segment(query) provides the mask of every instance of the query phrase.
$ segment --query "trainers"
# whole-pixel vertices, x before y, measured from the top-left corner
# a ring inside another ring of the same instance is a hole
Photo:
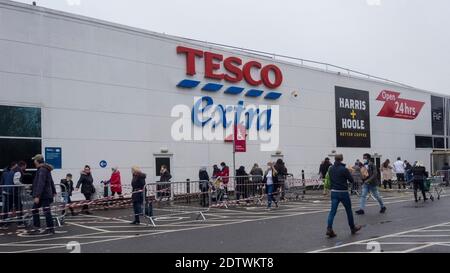
[[[358,215],[364,215],[365,214],[364,210],[361,209],[354,212]]]
[[[55,232],[54,228],[48,228],[50,229],[46,229],[43,233],[43,234],[54,235],[55,233]]]
[[[0,230],[8,230],[9,228],[9,226],[7,225],[2,225],[1,227],[0,225]]]
[[[136,221],[134,221],[129,223],[132,225],[140,225],[140,222]]]
[[[30,230],[25,234],[30,235],[39,235],[41,234],[41,230],[39,229],[32,229],[34,230]]]
[[[385,213],[386,209],[386,207],[382,207],[380,211],[380,213],[383,213],[381,214]]]
[[[337,236],[337,234],[332,230],[334,229],[328,228],[326,234],[329,238],[333,238]]]
[[[360,225],[356,225],[355,227],[351,229],[351,232],[353,235],[357,233],[362,227]]]

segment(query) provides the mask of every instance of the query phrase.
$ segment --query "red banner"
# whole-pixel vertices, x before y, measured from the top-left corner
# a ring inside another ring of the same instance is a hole
[[[235,148],[235,152],[246,152],[246,128],[244,125],[240,124],[238,124],[238,125],[234,127],[234,134]]]
[[[383,117],[412,120],[416,119],[425,103],[423,102],[405,99],[399,98],[400,94],[401,93],[393,91],[387,90],[382,90],[377,99],[378,101],[382,101],[386,102],[378,114],[378,116]]]

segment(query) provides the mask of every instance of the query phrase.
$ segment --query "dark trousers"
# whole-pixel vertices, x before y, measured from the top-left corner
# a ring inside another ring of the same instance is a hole
[[[85,197],[86,201],[90,201],[92,197],[92,194],[85,193],[83,194]],[[83,204],[82,211],[88,211],[89,208],[87,204],[85,204],[84,206]]]
[[[137,201],[133,201],[133,209],[135,217],[135,221],[139,222],[140,220],[139,221],[139,217],[142,213],[142,210],[143,202]]]
[[[208,207],[209,205],[209,197],[208,190],[206,190],[202,189],[200,197],[200,205],[203,207]]]
[[[414,180],[413,182],[414,194],[415,200],[418,200],[417,196],[417,192],[419,188],[420,189],[422,193],[424,200],[426,200],[426,196],[424,182],[423,180]]]
[[[5,221],[8,217],[8,214],[14,211],[15,209],[17,218],[22,219],[23,212],[23,208],[21,196],[21,189],[16,188],[18,189],[13,189],[12,193],[5,194],[5,192],[2,196],[2,215],[1,219]],[[21,224],[20,221],[19,224]]]
[[[401,189],[402,185],[405,190],[406,188],[406,186],[404,174],[400,173],[397,173],[396,176],[397,176],[398,188],[399,189]]]
[[[392,180],[383,180],[383,183],[384,189],[387,189],[388,184],[389,186],[389,188],[392,189]]]
[[[52,229],[54,226],[53,219],[50,206],[53,200],[48,198],[44,198],[46,199],[40,199],[38,204],[34,204],[32,209],[33,223],[34,227],[39,228],[41,227],[40,221],[39,208],[43,208],[44,213],[46,220],[46,227]]]
[[[1,219],[4,220],[8,218],[8,214],[12,211],[13,205],[13,199],[11,194],[4,194],[6,193],[2,194],[2,215]]]
[[[339,204],[340,203],[342,203],[345,209],[347,216],[348,223],[351,229],[355,227],[352,209],[351,204],[350,196],[348,192],[336,192],[332,191],[331,194],[331,209],[328,218],[328,228],[332,228],[335,216],[336,215]]]

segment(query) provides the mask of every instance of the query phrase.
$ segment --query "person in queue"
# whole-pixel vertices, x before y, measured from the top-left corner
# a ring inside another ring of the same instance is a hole
[[[89,165],[85,165],[84,170],[81,172],[80,177],[77,183],[76,187],[76,191],[79,191],[81,185],[81,192],[85,197],[86,201],[89,201],[93,199],[96,191],[93,182],[93,177],[91,171],[91,169]],[[86,204],[84,204],[81,212],[88,215],[92,214],[89,210],[89,206]]]
[[[66,202],[68,206],[72,216],[74,216],[76,215],[73,208],[69,205],[72,203],[71,197],[74,190],[73,182],[72,177],[73,177],[71,173],[68,173],[65,179],[61,179],[60,183],[61,193],[62,193],[66,196],[64,196]],[[62,214],[65,214],[65,208],[62,212]]]
[[[201,192],[200,201],[200,205],[203,207],[208,207],[209,205],[209,198],[210,180],[208,172],[206,167],[201,167],[199,171],[199,189]]]
[[[267,168],[264,174],[263,182],[266,186],[266,190],[268,201],[267,209],[271,211],[272,202],[274,202],[276,207],[278,207],[278,203],[274,196],[274,185],[276,185],[277,178],[277,172],[272,162],[268,162],[267,164]]]
[[[138,225],[140,224],[140,216],[142,213],[142,209],[144,201],[145,194],[144,193],[146,181],[146,174],[142,172],[140,168],[137,166],[133,166],[131,170],[132,174],[132,180],[131,184],[132,188],[132,199],[134,215],[134,221],[129,224]]]
[[[41,234],[40,228],[41,228],[39,209],[42,208],[45,216],[46,222],[46,229],[43,234],[55,234],[53,219],[51,212],[51,207],[50,207],[53,202],[56,195],[56,190],[55,185],[52,178],[51,172],[53,171],[53,167],[50,165],[45,163],[43,155],[38,154],[32,158],[32,159],[37,170],[32,186],[33,206],[32,212],[33,220],[33,224],[34,228],[29,232],[30,235],[34,235]]]

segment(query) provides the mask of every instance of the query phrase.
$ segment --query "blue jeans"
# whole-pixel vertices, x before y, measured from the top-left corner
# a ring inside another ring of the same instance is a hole
[[[133,202],[133,209],[135,216],[138,216],[142,214],[142,207],[143,203],[141,202]]]
[[[333,192],[332,190],[331,195],[331,209],[328,218],[328,228],[332,228],[335,216],[336,215],[339,204],[341,201],[346,211],[348,223],[351,229],[355,227],[352,209],[351,204],[350,196],[348,192]]]
[[[374,185],[364,184],[362,188],[362,194],[360,200],[360,209],[364,210],[367,198],[369,192],[371,192],[373,196],[378,202],[381,208],[385,207],[384,206],[383,201],[379,195],[377,185]]]
[[[276,202],[276,200],[273,195],[274,184],[273,186],[273,184],[271,185],[266,185],[267,189],[268,206],[268,208],[270,208],[272,203],[272,201]]]

